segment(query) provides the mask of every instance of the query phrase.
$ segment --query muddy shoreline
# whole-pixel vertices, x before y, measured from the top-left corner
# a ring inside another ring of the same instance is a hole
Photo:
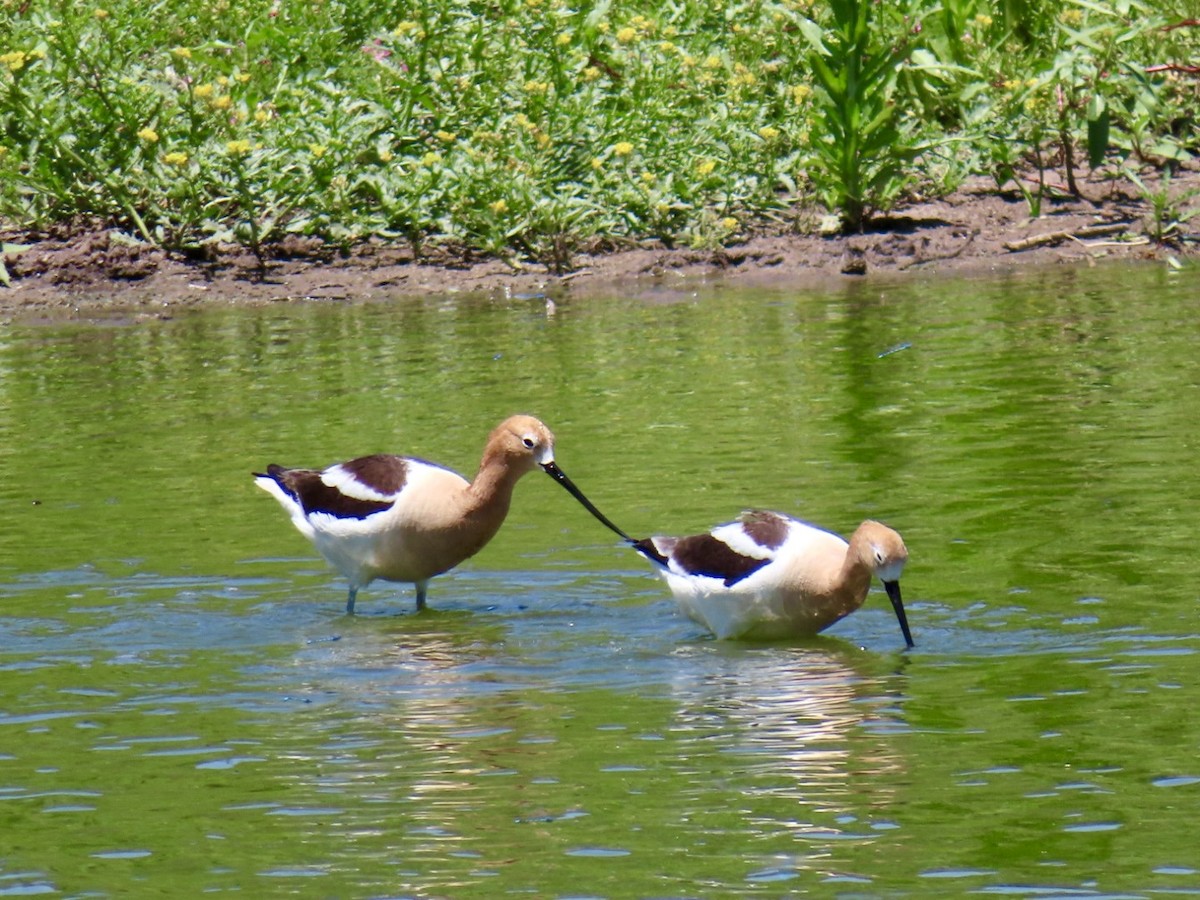
[[[531,263],[515,268],[499,260],[477,260],[445,254],[433,261],[414,262],[407,248],[369,242],[346,254],[330,254],[302,242],[280,248],[262,265],[248,253],[230,250],[205,261],[189,259],[105,230],[84,230],[56,235],[25,235],[0,229],[1,240],[30,246],[4,258],[12,283],[0,287],[0,313],[9,318],[25,314],[85,317],[117,310],[164,315],[180,308],[299,301],[349,301],[464,292],[569,292],[583,294],[688,284],[700,280],[719,280],[748,286],[786,283],[799,289],[886,273],[900,278],[906,273],[976,274],[1043,264],[1087,264],[1106,260],[1185,261],[1200,256],[1199,235],[1176,234],[1167,244],[1153,241],[1153,212],[1141,198],[1109,183],[1084,184],[1084,197],[1046,200],[1041,218],[1030,220],[1027,205],[1017,192],[998,192],[992,182],[979,179],[949,197],[905,206],[868,233],[851,235],[765,234],[717,251],[644,246],[576,256],[565,275]],[[1199,172],[1181,172],[1172,182],[1181,195],[1200,188]]]

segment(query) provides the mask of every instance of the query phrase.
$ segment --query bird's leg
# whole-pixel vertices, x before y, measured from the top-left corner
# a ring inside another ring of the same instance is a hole
[[[349,589],[346,607],[346,615],[355,615],[355,604],[357,592],[357,586],[351,585]]]
[[[426,607],[427,582],[418,582],[416,585],[416,608],[418,612],[423,611]]]

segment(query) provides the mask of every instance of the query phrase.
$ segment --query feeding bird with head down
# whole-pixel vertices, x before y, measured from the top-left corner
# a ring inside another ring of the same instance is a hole
[[[815,635],[864,605],[873,576],[882,581],[908,647],[914,646],[900,592],[899,579],[909,554],[899,533],[874,520],[864,521],[846,542],[841,536],[776,512],[747,511],[735,522],[718,526],[708,533],[684,537],[653,537],[630,543],[660,570],[683,612],[721,638],[770,639]]]
[[[541,467],[604,524],[625,536],[601,514],[561,470],[554,460],[554,436],[547,426],[532,416],[518,415],[505,420],[489,434],[478,470],[471,482],[448,468],[414,457],[383,454],[365,456],[318,470],[268,465],[266,473],[254,473],[256,484],[274,497],[289,514],[294,525],[349,582],[346,612],[353,615],[358,590],[377,579],[415,584],[417,610],[425,609],[429,581],[479,552],[499,530],[509,510],[513,491],[520,477]]]

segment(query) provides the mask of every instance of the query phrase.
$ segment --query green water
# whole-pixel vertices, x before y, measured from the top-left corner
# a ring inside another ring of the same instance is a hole
[[[1197,425],[1200,408],[1200,279],[1156,267],[1032,270],[1000,279],[867,281],[826,293],[649,288],[636,296],[559,300],[442,298],[373,305],[294,305],[187,313],[166,321],[3,325],[0,348],[0,896],[128,897],[200,895],[361,897],[1084,896],[1200,895],[1200,730]],[[249,476],[268,462],[312,466],[374,451],[408,452],[473,473],[486,432],[513,411],[537,413],[558,433],[558,463],[618,525],[635,534],[702,530],[754,505],[780,509],[846,533],[868,515],[900,529],[913,556],[902,581],[917,648],[907,653],[882,593],[818,640],[764,646],[714,641],[678,615],[664,585],[545,476],[526,477],[501,535],[471,562],[431,584],[428,613],[414,616],[411,588],[377,583],[359,593],[359,617],[343,617],[344,588]]]

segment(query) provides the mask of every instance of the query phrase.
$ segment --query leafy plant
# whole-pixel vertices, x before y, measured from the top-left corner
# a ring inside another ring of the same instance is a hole
[[[1192,190],[1181,192],[1172,191],[1172,179],[1169,168],[1162,170],[1157,186],[1147,185],[1138,173],[1131,171],[1125,173],[1127,178],[1137,187],[1142,198],[1150,208],[1147,230],[1149,237],[1157,243],[1165,243],[1178,235],[1186,223],[1200,214],[1200,204],[1189,208],[1187,204],[1200,196],[1200,191]]]
[[[820,203],[856,229],[910,193],[948,190],[969,171],[1021,184],[1033,211],[1053,189],[1050,173],[1060,164],[1069,182],[1083,159],[1068,155],[1085,146],[1092,164],[1126,156],[1161,167],[1198,151],[1194,85],[1162,62],[1200,57],[1200,27],[1158,28],[1190,20],[1189,0],[1162,0],[1153,14],[1140,0],[942,0],[832,0],[831,4],[654,0],[636,7],[603,0],[501,0],[489,5],[450,0],[279,2],[275,0],[109,0],[103,4],[0,0],[0,221],[21,230],[75,222],[99,223],[175,249],[235,241],[267,259],[274,243],[296,234],[343,246],[371,237],[407,241],[418,255],[439,244],[566,269],[578,247],[597,242],[657,241],[717,250]]]
[[[907,38],[888,44],[881,30],[873,27],[872,13],[876,5],[870,0],[833,0],[829,3],[830,17],[825,23],[803,18],[800,29],[814,51],[811,62],[816,79],[816,120],[811,148],[814,166],[812,175],[816,189],[828,207],[840,212],[847,228],[859,230],[870,213],[890,207],[906,184],[905,170],[918,151],[911,130],[903,120],[894,95],[900,68],[913,50]]]
[[[983,170],[990,170],[1000,185],[1015,184],[1026,198],[1032,216],[1040,214],[1044,199],[1057,191],[1082,195],[1078,176],[1085,163],[1092,172],[1131,154],[1145,159],[1148,152],[1177,164],[1189,155],[1183,143],[1171,133],[1177,129],[1169,118],[1180,110],[1168,80],[1151,73],[1149,64],[1163,44],[1163,12],[1137,0],[1075,0],[1065,5],[1029,1],[1030,22],[1018,23],[1010,6],[1002,6],[996,20],[986,15],[971,63],[980,73],[976,84],[964,98],[965,119]],[[1028,29],[1035,26],[1037,40]]]

